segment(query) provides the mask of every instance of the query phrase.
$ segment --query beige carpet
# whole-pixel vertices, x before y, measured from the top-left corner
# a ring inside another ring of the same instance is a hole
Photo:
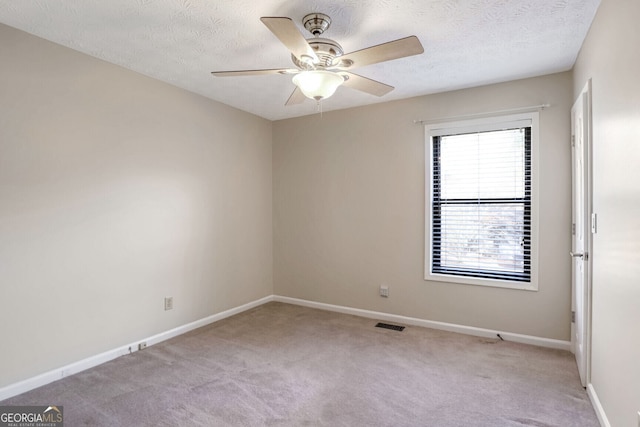
[[[586,427],[599,425],[586,393],[580,384],[573,355],[566,352],[410,326],[402,332],[375,328],[376,321],[280,303],[270,303],[2,402],[1,405],[64,405],[65,426],[424,426],[529,426]]]

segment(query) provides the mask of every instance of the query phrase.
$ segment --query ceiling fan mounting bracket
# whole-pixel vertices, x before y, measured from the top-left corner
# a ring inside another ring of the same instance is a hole
[[[317,37],[321,35],[330,27],[331,23],[331,19],[328,15],[321,13],[312,13],[304,16],[302,22],[305,28],[312,34]]]

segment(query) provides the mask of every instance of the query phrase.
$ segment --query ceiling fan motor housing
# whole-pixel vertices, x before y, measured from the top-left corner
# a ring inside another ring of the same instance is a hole
[[[336,42],[334,40],[316,37],[314,38],[307,39],[308,43],[314,51],[319,60],[319,62],[315,65],[322,68],[329,67],[335,65],[335,59],[343,55],[344,52],[342,47]],[[307,64],[292,55],[292,60],[294,64],[302,69],[306,69],[309,68]]]

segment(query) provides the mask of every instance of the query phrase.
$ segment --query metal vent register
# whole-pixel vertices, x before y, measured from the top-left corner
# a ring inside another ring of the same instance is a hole
[[[390,324],[380,322],[376,324],[375,327],[389,329],[399,331],[403,331],[405,328],[405,326],[402,326]]]

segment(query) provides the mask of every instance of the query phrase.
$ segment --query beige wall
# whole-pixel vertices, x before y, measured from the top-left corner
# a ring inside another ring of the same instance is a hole
[[[0,387],[272,294],[272,229],[271,122],[0,25],[0,276]],[[163,312],[163,297],[174,296],[174,310]]]
[[[274,213],[274,290],[279,295],[445,322],[563,340],[570,340],[570,147],[569,140],[572,91],[571,73],[567,72],[543,77],[440,94],[275,122],[273,127]],[[428,119],[508,109],[550,102],[552,107],[540,112],[540,280],[538,292],[533,292],[423,281],[424,237],[424,127],[413,123],[413,119]],[[390,297],[386,299],[377,296],[380,283],[390,286]]]
[[[564,340],[569,340],[570,274],[569,250],[570,188],[569,112],[572,98],[572,73],[564,73],[271,123],[173,87],[0,25],[0,67],[0,328],[4,339],[21,343],[0,355],[2,386],[273,293],[288,296],[427,319]],[[498,110],[544,103],[553,105],[540,113],[540,291],[531,292],[424,281],[424,129],[412,121]],[[164,313],[161,299],[168,294],[175,298],[175,310]],[[376,295],[379,284],[390,285],[390,299]]]
[[[592,384],[612,426],[637,426],[640,407],[640,161],[640,25],[640,3],[636,0],[603,0],[574,69],[574,97],[576,97],[588,79],[592,77],[593,129],[593,205],[598,217],[598,230],[593,239],[593,255]]]

